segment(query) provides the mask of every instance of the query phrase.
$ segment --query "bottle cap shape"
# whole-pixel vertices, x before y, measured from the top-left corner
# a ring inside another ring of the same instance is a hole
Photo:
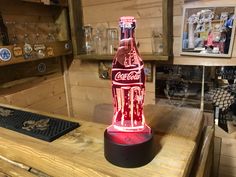
[[[132,16],[122,16],[124,17],[120,17],[119,27],[120,26],[122,28],[128,28],[129,29],[137,27],[136,26],[136,19]]]

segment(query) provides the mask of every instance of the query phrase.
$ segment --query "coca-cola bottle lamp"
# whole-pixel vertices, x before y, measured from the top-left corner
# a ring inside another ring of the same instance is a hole
[[[136,44],[134,35],[135,33],[136,21],[134,17],[127,16],[120,18],[120,34],[121,34],[119,46],[116,54],[113,60],[112,67],[112,91],[114,108],[114,112],[112,124],[106,130],[104,134],[104,154],[106,159],[113,164],[123,167],[138,167],[148,163],[154,158],[153,145],[153,136],[150,127],[146,124],[143,112],[145,89],[145,81],[144,64],[139,54]]]

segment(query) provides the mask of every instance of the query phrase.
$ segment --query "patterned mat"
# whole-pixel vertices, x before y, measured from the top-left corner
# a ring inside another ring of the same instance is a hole
[[[50,142],[56,139],[74,129],[80,126],[79,123],[58,119],[54,117],[51,117],[33,113],[19,110],[2,107],[0,105],[0,125],[1,127],[9,129],[29,136]]]

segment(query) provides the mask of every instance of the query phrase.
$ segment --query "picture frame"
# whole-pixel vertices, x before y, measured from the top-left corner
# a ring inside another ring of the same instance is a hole
[[[183,10],[183,15],[181,33],[181,40],[180,55],[201,56],[209,57],[213,57],[230,58],[232,55],[232,49],[234,44],[235,28],[236,7],[232,5],[232,6],[226,5],[228,6],[215,6],[202,6],[201,7],[185,6]]]

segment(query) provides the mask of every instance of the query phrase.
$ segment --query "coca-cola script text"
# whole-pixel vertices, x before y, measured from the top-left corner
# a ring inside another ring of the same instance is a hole
[[[116,81],[120,81],[120,80],[124,81],[133,80],[139,80],[141,75],[141,72],[139,71],[132,71],[128,73],[122,73],[120,72],[116,73],[115,78]]]

